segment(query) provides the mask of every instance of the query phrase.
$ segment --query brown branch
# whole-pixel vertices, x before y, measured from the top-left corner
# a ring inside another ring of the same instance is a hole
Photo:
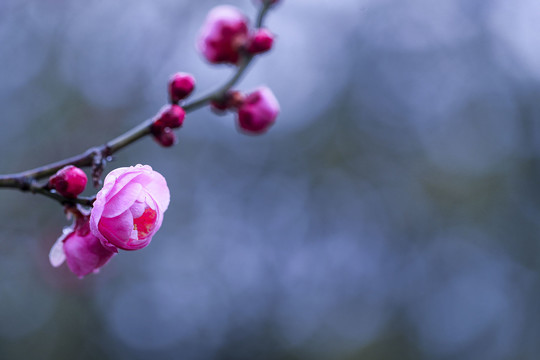
[[[93,199],[81,198],[74,199],[68,198],[50,190],[46,185],[39,185],[38,181],[55,174],[59,170],[68,165],[73,165],[79,167],[93,167],[93,185],[98,186],[103,168],[109,157],[113,154],[151,133],[150,129],[154,118],[150,118],[117,137],[102,145],[93,147],[78,155],[22,172],[12,174],[0,175],[0,188],[14,188],[26,192],[38,193],[58,201],[63,204],[81,204],[87,206],[92,206]],[[255,56],[243,54],[240,63],[232,77],[222,86],[206,95],[187,103],[182,106],[187,114],[206,105],[212,101],[221,99],[242,77]],[[256,28],[261,27],[264,18],[271,5],[265,0],[257,15]]]

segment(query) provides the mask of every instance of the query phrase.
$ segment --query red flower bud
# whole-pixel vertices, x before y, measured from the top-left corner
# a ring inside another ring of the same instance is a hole
[[[177,128],[182,126],[185,116],[185,112],[180,106],[175,104],[164,106],[158,115],[156,120],[154,122],[153,127],[158,127],[163,128],[167,127],[172,128]]]
[[[206,59],[212,63],[228,63],[237,64],[240,58],[240,52],[246,46],[248,38],[248,19],[242,12],[233,6],[226,5],[222,5],[216,7],[210,11],[202,28],[199,37],[197,45],[199,50]]]
[[[252,93],[247,95],[243,104],[238,109],[238,126],[243,131],[250,134],[260,134],[266,132],[270,126],[272,126],[280,110],[279,103],[270,89],[266,87],[261,87]]]
[[[175,73],[169,81],[169,85],[168,87],[170,99],[172,103],[177,103],[181,100],[187,97],[193,90],[195,86],[195,80],[193,76],[189,74],[185,73]]]
[[[273,34],[269,30],[261,28],[256,31],[256,32],[250,40],[247,51],[252,54],[258,54],[263,53],[271,49],[273,44],[274,38]]]
[[[49,186],[54,189],[63,196],[71,198],[76,198],[79,194],[83,192],[87,183],[87,177],[85,173],[80,169],[72,165],[68,165],[60,170],[54,175],[50,177],[49,182]]]

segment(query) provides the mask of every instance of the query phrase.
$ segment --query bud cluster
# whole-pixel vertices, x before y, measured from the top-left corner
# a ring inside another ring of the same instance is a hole
[[[225,63],[238,65],[244,58],[269,51],[273,47],[274,35],[266,28],[251,28],[247,18],[239,9],[226,5],[215,7],[208,15],[201,30],[197,44],[202,55],[211,63],[218,64]],[[263,86],[247,94],[243,94],[238,91],[229,91],[220,97],[214,99],[211,103],[212,110],[218,113],[223,113],[227,110],[235,111],[238,130],[248,134],[261,134],[267,131],[274,123],[280,111],[279,103],[270,89]],[[263,4],[273,5],[278,2],[277,0],[257,0]]]
[[[248,19],[238,8],[228,5],[222,5],[214,8],[210,11],[200,31],[197,46],[202,55],[212,64],[233,64],[237,65],[244,59],[269,51],[273,47],[274,35],[266,28],[251,28]],[[274,122],[279,113],[279,104],[270,89],[266,87],[260,87],[251,93],[243,94],[238,91],[228,91],[219,98],[214,98],[211,102],[211,109],[221,114],[227,110],[232,110],[237,114],[236,119],[239,130],[248,134],[260,134],[266,132]],[[164,147],[170,147],[176,143],[176,136],[173,130],[182,126],[185,116],[185,112],[179,103],[191,94],[195,86],[195,80],[192,75],[185,73],[175,73],[168,82],[168,89],[170,104],[162,108],[154,120],[150,129],[155,140]],[[279,1],[273,0],[257,0],[263,5],[271,6]]]
[[[176,136],[172,130],[182,126],[185,116],[185,110],[178,104],[191,94],[195,87],[195,80],[192,75],[185,73],[175,73],[170,79],[168,85],[168,89],[170,104],[163,107],[153,121],[151,128],[151,132],[157,142],[164,147],[170,147],[176,143]]]
[[[268,87],[262,86],[247,94],[243,94],[238,91],[228,91],[221,99],[212,101],[211,106],[215,113],[224,113],[227,109],[236,113],[236,120],[238,129],[242,132],[253,135],[265,133],[274,123],[280,111],[280,106],[272,91]]]
[[[274,36],[268,29],[254,29],[250,28],[248,18],[238,9],[232,6],[226,5],[216,7],[210,11],[201,30],[197,44],[200,52],[209,62],[215,64],[226,63],[238,65],[244,55],[253,55],[263,53],[271,49],[273,44]]]

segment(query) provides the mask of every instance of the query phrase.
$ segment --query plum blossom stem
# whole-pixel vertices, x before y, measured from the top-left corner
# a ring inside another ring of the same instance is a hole
[[[103,168],[106,162],[110,161],[110,156],[140,139],[151,134],[151,126],[154,119],[150,118],[115,138],[104,144],[90,148],[82,153],[62,160],[17,173],[0,175],[0,188],[13,188],[26,192],[37,193],[53,199],[63,204],[80,204],[86,206],[92,206],[94,198],[67,198],[53,191],[45,184],[38,182],[52,175],[67,165],[73,165],[79,167],[92,167],[94,186],[98,186]],[[231,78],[222,86],[206,95],[187,103],[182,106],[187,114],[208,104],[213,100],[221,99],[242,77],[255,56],[244,53],[239,65]],[[264,1],[257,14],[256,27],[260,28],[270,6],[270,1]]]
[[[263,5],[259,12],[257,16],[257,19],[255,24],[256,28],[258,28],[262,27],[263,22],[267,12],[270,8],[272,4],[272,1],[270,0],[265,0],[263,3]]]

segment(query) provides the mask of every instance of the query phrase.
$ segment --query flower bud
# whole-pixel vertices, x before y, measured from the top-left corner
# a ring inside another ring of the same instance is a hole
[[[226,5],[222,5],[216,7],[210,11],[201,30],[197,44],[199,50],[206,59],[212,63],[226,63],[237,64],[240,58],[240,51],[247,45],[248,35],[248,19],[242,12],[233,6]]]
[[[170,199],[170,195],[165,178],[149,166],[138,165],[136,166],[119,168],[112,171],[105,178],[103,188],[97,193],[90,218],[90,227],[93,234],[100,239],[102,245],[114,251],[118,248],[126,250],[136,250],[147,246],[161,226],[164,213],[168,207]]]
[[[49,182],[49,186],[54,189],[63,196],[71,198],[76,198],[79,194],[83,192],[87,183],[87,176],[81,169],[76,167],[72,165],[68,165],[60,170],[54,175],[50,177]]]
[[[189,74],[185,73],[175,73],[169,81],[169,85],[168,87],[170,99],[172,103],[177,103],[181,100],[185,98],[194,90],[195,84],[195,80],[193,76]]]
[[[270,89],[266,87],[261,87],[247,95],[243,104],[238,109],[238,126],[243,131],[250,134],[260,134],[266,132],[270,126],[272,126],[280,110],[279,103]]]
[[[247,51],[252,54],[258,54],[263,53],[271,49],[273,44],[274,38],[273,34],[269,30],[261,28],[262,29],[258,29],[250,40]]]
[[[162,128],[168,127],[171,128],[177,128],[182,126],[185,116],[185,112],[181,106],[174,104],[170,104],[172,105],[167,105],[162,108],[156,119],[153,124],[153,127]]]
[[[159,127],[152,128],[152,133],[155,140],[159,144],[164,147],[169,147],[173,146],[176,142],[176,136],[172,130],[171,128],[167,127],[163,128]]]
[[[53,246],[49,255],[50,262],[53,266],[58,267],[65,261],[71,271],[81,278],[89,274],[98,272],[100,268],[106,264],[116,252],[103,246],[98,238],[91,233],[89,223],[89,215],[80,213],[76,217],[74,224],[70,227],[64,229],[64,233]]]

